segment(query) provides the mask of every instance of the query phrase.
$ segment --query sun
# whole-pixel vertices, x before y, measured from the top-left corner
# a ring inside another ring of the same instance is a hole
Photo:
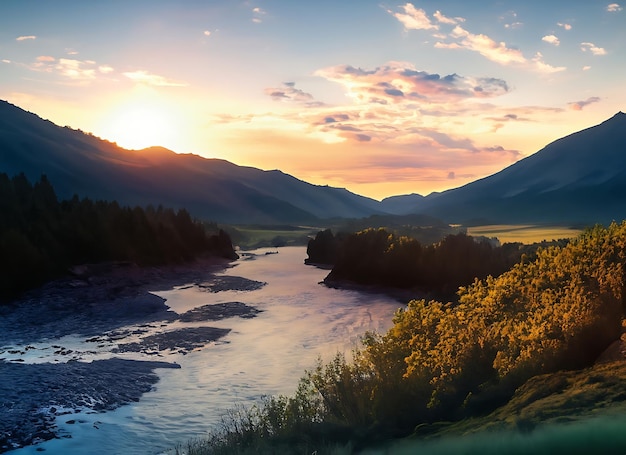
[[[112,132],[116,142],[122,147],[130,149],[141,149],[157,145],[166,147],[170,146],[176,135],[175,120],[165,111],[146,106],[135,106],[126,109],[119,113],[112,126]]]
[[[117,143],[121,147],[136,150],[154,146],[161,146],[177,151],[182,141],[183,132],[181,126],[182,120],[173,106],[160,100],[145,100],[129,99],[111,109],[103,120],[101,130],[106,138]]]

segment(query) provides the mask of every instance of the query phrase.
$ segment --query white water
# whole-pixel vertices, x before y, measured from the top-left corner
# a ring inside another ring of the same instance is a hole
[[[233,329],[228,335],[216,343],[187,355],[175,354],[149,359],[180,363],[182,369],[157,369],[160,380],[153,391],[144,395],[138,403],[120,408],[113,412],[64,416],[57,419],[58,425],[73,437],[54,440],[14,451],[16,455],[35,454],[37,447],[52,455],[113,454],[160,454],[193,438],[200,437],[212,426],[217,424],[221,415],[236,404],[249,404],[264,395],[292,394],[305,369],[313,367],[318,356],[329,360],[338,350],[349,354],[364,332],[370,330],[385,331],[391,324],[392,315],[401,304],[386,296],[361,293],[357,291],[329,289],[319,283],[328,272],[302,264],[306,254],[304,247],[281,248],[278,254],[264,255],[266,250],[258,250],[256,260],[242,260],[222,274],[268,282],[263,288],[253,291],[202,292],[196,288],[176,289],[159,293],[172,309],[180,313],[205,304],[240,301],[264,311],[252,319],[232,318],[204,324]],[[79,350],[82,340],[63,339],[64,346],[72,346]],[[85,422],[69,425],[64,422],[70,419],[81,419]],[[126,358],[147,358],[137,354],[129,354]],[[94,358],[111,356],[99,352]]]

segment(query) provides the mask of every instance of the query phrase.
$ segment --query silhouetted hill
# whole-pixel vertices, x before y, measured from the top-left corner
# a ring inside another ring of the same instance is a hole
[[[626,124],[626,114],[620,112],[600,124],[556,140],[536,153],[493,175],[458,188],[429,196],[414,206],[412,211],[436,216],[451,222],[471,223],[474,219],[483,223],[582,223],[586,224],[603,223],[626,218]]]
[[[411,213],[411,209],[423,201],[424,197],[420,194],[412,193],[412,194],[392,196],[383,199],[380,203],[381,208],[388,213],[398,215],[405,215]]]
[[[116,200],[123,204],[133,205],[162,204],[170,207],[187,209],[196,216],[227,223],[308,223],[317,219],[341,216],[350,217],[363,217],[380,212],[377,201],[351,193],[344,189],[309,184],[279,171],[263,171],[255,168],[238,166],[225,160],[209,159],[189,154],[178,154],[159,146],[137,151],[126,150],[115,144],[67,127],[61,127],[6,102],[0,100],[0,171],[12,175],[22,172],[33,181],[46,174],[61,198],[68,198],[76,194],[96,199]]]

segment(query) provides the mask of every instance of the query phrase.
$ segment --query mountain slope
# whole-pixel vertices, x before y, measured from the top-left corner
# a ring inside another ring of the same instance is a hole
[[[263,171],[255,168],[238,166],[224,160],[206,159],[196,155],[180,154],[158,147],[135,151],[125,150],[115,144],[67,127],[63,128],[4,101],[0,101],[0,171],[13,175],[23,171],[32,181],[45,173],[62,199],[76,195],[100,199],[115,199],[122,203],[136,205],[161,204],[173,207],[185,207],[196,216],[227,223],[308,223],[316,219],[341,216],[362,217],[380,212],[377,201],[351,193],[343,189],[312,185],[278,171]]]
[[[415,205],[413,211],[425,213],[442,218],[449,222],[512,223],[603,223],[626,218],[626,134],[626,114],[621,112],[598,125],[583,130],[552,142],[541,150],[493,175],[458,188],[429,196]]]
[[[410,213],[412,207],[420,203],[424,200],[424,196],[414,193],[410,194],[393,196],[382,199],[379,206],[388,213],[399,215],[405,215]]]

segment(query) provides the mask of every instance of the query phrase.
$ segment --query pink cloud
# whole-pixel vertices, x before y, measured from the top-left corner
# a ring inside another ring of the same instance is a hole
[[[348,65],[340,65],[319,70],[315,74],[345,86],[352,98],[361,103],[387,104],[406,103],[438,103],[456,101],[469,98],[485,98],[499,96],[510,90],[504,80],[493,78],[478,78],[466,77],[455,74],[443,76],[418,70],[411,64],[404,62],[391,62],[371,70],[366,70]]]
[[[572,110],[580,111],[584,109],[585,107],[589,105],[600,101],[601,99],[600,97],[594,96],[595,97],[590,97],[585,100],[584,100],[573,102],[568,103],[568,104]]]
[[[324,104],[316,101],[315,101],[312,95],[294,87],[296,83],[290,82],[285,82],[279,87],[271,87],[264,90],[265,94],[269,96],[276,101],[299,103],[308,107],[318,107]]]

